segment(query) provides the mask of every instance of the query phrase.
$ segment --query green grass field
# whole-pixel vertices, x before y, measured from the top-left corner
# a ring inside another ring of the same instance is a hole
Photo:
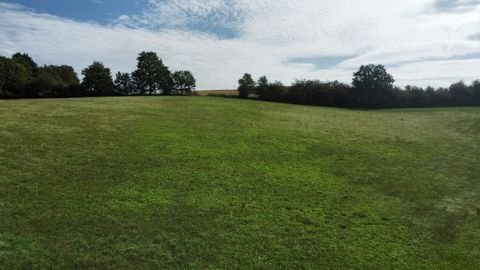
[[[0,269],[156,269],[169,268],[198,269],[310,269],[480,269],[480,108],[460,108],[360,111],[281,104],[209,97],[129,97],[118,98],[0,101]]]

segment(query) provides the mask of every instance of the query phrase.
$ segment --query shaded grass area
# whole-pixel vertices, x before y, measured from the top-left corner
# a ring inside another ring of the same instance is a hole
[[[232,268],[422,269],[477,269],[480,264],[480,228],[479,165],[480,108],[471,108],[359,111],[202,97],[136,97],[57,100],[0,101],[0,269],[53,269]]]

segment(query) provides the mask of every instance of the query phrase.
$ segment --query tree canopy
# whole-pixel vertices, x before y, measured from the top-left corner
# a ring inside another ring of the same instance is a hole
[[[173,94],[190,95],[196,86],[196,79],[190,71],[183,70],[172,73],[155,52],[141,52],[138,56],[136,69],[133,73],[123,72],[118,72],[113,82],[110,69],[100,62],[96,61],[82,71],[83,78],[81,84],[73,67],[66,65],[55,66],[51,65],[39,66],[28,54],[16,53],[9,57],[0,56],[0,98],[33,98],[56,97],[71,97],[94,96],[159,94],[168,95]]]
[[[362,65],[359,69],[354,75],[352,83],[353,87],[358,91],[359,103],[362,107],[380,106],[388,97],[389,92],[393,87],[394,80],[393,76],[388,73],[383,65],[375,65],[371,64],[369,65]]]
[[[301,80],[297,80],[290,86],[284,86],[281,82],[269,83],[265,76],[260,77],[255,85],[250,74],[245,74],[239,81],[239,97],[246,98],[250,94],[253,86],[257,98],[262,100],[300,104],[341,107],[385,108],[412,107],[455,106],[480,106],[480,80],[475,81],[470,85],[460,82],[452,84],[449,88],[440,88],[436,89],[432,87],[423,88],[414,86],[407,86],[403,89],[394,86],[393,76],[388,73],[383,65],[372,65],[361,66],[354,75],[351,86],[337,81]]]
[[[255,89],[255,94],[258,96],[263,96],[264,92],[267,90],[269,83],[269,82],[266,76],[262,76],[258,79],[257,84],[257,85]]]
[[[28,84],[27,89],[28,95],[31,97],[58,97],[81,96],[82,94],[79,85],[79,80],[73,68],[65,65],[59,66],[50,65],[38,68],[36,77]]]
[[[96,96],[105,96],[114,94],[113,89],[113,82],[110,70],[109,68],[105,67],[103,63],[95,61],[88,67],[81,72],[84,77],[82,83],[82,87],[86,90],[89,95]]]
[[[165,94],[170,94],[172,87],[172,80],[171,73],[168,67],[164,65],[162,60],[159,58],[155,52],[144,52],[146,51],[140,53],[137,59],[137,69],[132,73],[132,77],[134,81],[138,91],[142,94],[152,94],[161,92]]]
[[[12,60],[15,62],[24,66],[30,74],[31,76],[35,76],[36,73],[38,69],[38,65],[37,64],[28,54],[16,53],[12,55]]]
[[[180,95],[189,94],[191,94],[192,90],[196,87],[196,81],[193,75],[190,71],[175,71],[172,76],[174,88]]]
[[[132,79],[129,73],[126,73],[118,72],[115,79],[114,84],[114,90],[117,95],[126,95],[133,94],[135,91],[135,87]]]
[[[252,93],[255,89],[256,86],[255,82],[252,77],[251,74],[247,73],[245,73],[243,77],[238,81],[239,85],[238,89],[239,91],[239,96],[242,98],[248,98],[251,92]]]
[[[25,85],[32,79],[32,75],[27,66],[23,63],[19,61],[15,61],[11,59],[4,57],[0,57],[0,80],[1,96],[4,98],[14,98],[21,97],[24,91]]]
[[[160,94],[165,95],[177,94],[182,95],[190,95],[196,86],[196,80],[192,73],[187,70],[171,71],[158,56],[155,52],[142,52],[138,54],[136,70],[131,73],[125,72],[117,72],[114,82],[110,69],[100,62],[96,61],[82,71],[83,78],[81,84],[73,67],[66,65],[49,65],[39,66],[27,53],[16,53],[9,57],[0,56],[0,98],[26,98],[95,96]],[[297,80],[290,86],[286,86],[277,80],[271,84],[265,75],[261,77],[255,82],[250,73],[245,73],[238,81],[239,97],[244,98],[255,97],[262,100],[326,106],[376,108],[413,107],[454,106],[480,106],[480,81],[476,80],[469,85],[462,81],[454,83],[447,88],[442,88],[407,86],[403,88],[394,86],[395,81],[392,75],[388,73],[383,65],[370,64],[361,66],[358,71],[354,73],[351,85],[344,84],[337,81]]]

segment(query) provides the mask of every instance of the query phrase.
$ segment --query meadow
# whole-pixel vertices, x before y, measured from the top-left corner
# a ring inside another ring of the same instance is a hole
[[[111,98],[20,100],[0,100],[0,269],[236,269],[478,269],[480,265],[480,141],[480,108],[453,108],[374,110],[351,110],[281,104],[229,98],[203,97],[119,97]]]

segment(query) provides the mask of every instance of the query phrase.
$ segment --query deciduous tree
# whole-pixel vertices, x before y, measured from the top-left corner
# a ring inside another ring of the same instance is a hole
[[[147,93],[151,95],[152,94],[161,91],[162,93],[167,95],[171,93],[172,86],[172,82],[171,73],[167,66],[164,65],[162,60],[159,58],[155,52],[141,52],[137,59],[137,69],[133,72],[132,76],[139,91],[143,94]]]
[[[129,73],[123,73],[119,72],[116,74],[116,78],[114,82],[114,90],[117,95],[126,95],[133,94],[135,90],[134,88],[134,84],[131,77]]]
[[[38,70],[38,66],[34,60],[27,54],[16,52],[18,53],[13,54],[11,59],[15,62],[24,66],[26,66],[25,67],[29,73],[30,76],[32,77],[36,76]]]
[[[239,96],[242,98],[248,98],[251,92],[252,93],[255,89],[255,82],[252,77],[251,74],[245,73],[243,77],[238,81],[239,85],[238,89],[239,91]]]
[[[196,86],[196,80],[193,75],[190,71],[178,71],[174,72],[172,77],[174,86],[174,89],[180,93],[182,95],[186,94],[189,95],[192,93],[192,88],[193,90]]]
[[[362,65],[358,71],[354,73],[354,77],[352,83],[356,92],[358,100],[360,106],[369,107],[382,107],[384,103],[388,97],[390,91],[393,87],[394,80],[393,76],[388,73],[383,65],[375,65],[372,64],[368,65]]]
[[[449,89],[451,94],[454,100],[453,101],[454,105],[473,105],[473,93],[469,87],[462,81],[450,85]]]
[[[255,90],[255,94],[259,97],[261,98],[266,90],[267,90],[269,84],[268,80],[266,76],[262,76],[258,79],[257,84]]]
[[[82,93],[78,92],[79,86],[79,80],[73,68],[73,67],[65,65],[59,66],[50,65],[38,68],[37,75],[26,87],[27,94],[31,97],[59,97],[82,96]]]
[[[98,96],[104,96],[113,95],[113,82],[110,70],[109,68],[105,67],[103,63],[95,61],[94,63],[82,71],[82,75],[84,76],[82,83],[82,87],[86,90],[89,95]]]
[[[10,59],[5,57],[0,57],[0,85],[2,96],[5,98],[16,98],[21,97],[25,86],[31,79],[31,73],[27,70],[26,66]]]

